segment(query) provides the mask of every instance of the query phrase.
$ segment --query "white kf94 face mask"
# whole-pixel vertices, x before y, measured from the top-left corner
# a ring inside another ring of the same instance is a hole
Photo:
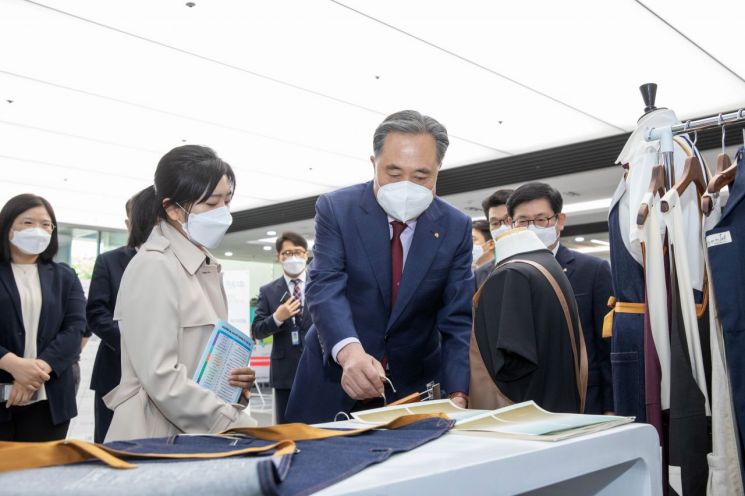
[[[531,223],[528,227],[528,230],[533,231],[544,244],[548,248],[556,242],[558,238],[558,233],[555,226],[543,227],[537,227]]]
[[[288,275],[292,276],[296,276],[301,274],[306,266],[306,261],[302,258],[293,256],[286,260],[282,262],[283,269]]]
[[[187,222],[181,225],[187,234],[189,239],[196,244],[200,245],[209,249],[214,249],[220,244],[232,222],[232,217],[229,211],[228,207],[224,206],[198,214],[189,212]]]
[[[18,231],[13,230],[13,238],[9,241],[23,253],[29,255],[38,255],[45,251],[51,240],[51,234],[43,229],[38,227],[34,227]]]
[[[484,254],[484,245],[474,244],[472,250],[472,264],[476,264],[477,260]]]
[[[434,197],[432,190],[409,181],[397,181],[399,182],[390,183],[379,187],[376,197],[378,202],[387,214],[391,217],[402,222],[406,222],[415,219],[425,211],[433,201]]]

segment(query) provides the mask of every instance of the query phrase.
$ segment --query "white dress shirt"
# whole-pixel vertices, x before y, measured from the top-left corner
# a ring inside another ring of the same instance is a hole
[[[38,328],[42,304],[42,296],[37,264],[19,264],[11,263],[12,270],[19,294],[21,305],[21,311],[25,332],[24,358],[35,359],[38,353],[37,346]],[[34,401],[41,401],[47,399],[46,392],[43,384]]]
[[[401,232],[400,239],[403,250],[403,267],[405,268],[407,258],[412,242],[417,222],[416,218],[407,222],[406,228]],[[354,342],[359,343],[359,339],[355,337],[349,337],[340,341],[333,346],[331,353],[333,360],[337,362],[337,355],[345,346]],[[388,215],[389,235],[389,239],[392,239],[393,235],[393,226],[390,224],[396,220]]]

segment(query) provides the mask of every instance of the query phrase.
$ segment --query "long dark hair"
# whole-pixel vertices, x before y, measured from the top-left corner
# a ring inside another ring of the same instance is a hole
[[[231,166],[220,158],[211,148],[197,145],[184,145],[173,149],[164,155],[160,160],[157,166],[154,178],[154,186],[147,188],[142,193],[142,206],[145,210],[143,217],[144,225],[154,226],[160,219],[169,220],[162,202],[167,199],[170,204],[177,204],[189,211],[191,207],[207,199],[212,193],[223,176],[227,176],[231,189],[235,189],[235,176]]]
[[[35,207],[44,207],[50,217],[52,222],[55,227],[51,234],[51,239],[47,248],[39,255],[39,259],[44,262],[51,262],[58,250],[57,220],[53,209],[50,203],[42,197],[32,194],[21,194],[12,198],[5,204],[0,212],[0,235],[2,238],[0,241],[0,261],[5,262],[10,262],[11,258],[11,251],[9,237],[10,231],[16,218],[24,212]]]
[[[155,199],[152,186],[142,190],[129,199],[127,203],[127,212],[130,224],[130,229],[127,244],[129,248],[137,248],[143,244],[149,236],[153,226],[151,206]]]

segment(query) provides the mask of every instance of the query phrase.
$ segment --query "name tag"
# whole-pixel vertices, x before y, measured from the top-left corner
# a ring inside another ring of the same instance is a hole
[[[299,333],[300,332],[295,330],[291,332],[291,338],[293,347],[294,346],[299,346],[300,344]]]
[[[706,236],[706,243],[709,248],[720,245],[725,244],[731,243],[732,239],[731,235],[729,231],[725,231],[723,232],[717,233]]]

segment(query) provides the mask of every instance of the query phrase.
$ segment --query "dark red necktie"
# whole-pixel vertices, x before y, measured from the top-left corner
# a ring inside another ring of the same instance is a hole
[[[391,285],[391,308],[395,302],[399,288],[404,265],[403,256],[403,246],[401,240],[401,233],[405,230],[407,226],[405,223],[398,221],[391,221],[392,228],[391,249],[392,272]]]

